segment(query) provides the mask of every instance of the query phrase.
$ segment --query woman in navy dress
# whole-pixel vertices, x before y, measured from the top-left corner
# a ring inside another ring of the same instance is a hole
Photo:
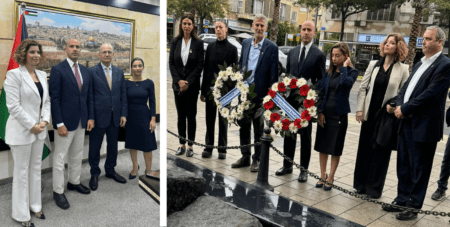
[[[126,82],[128,106],[128,117],[126,127],[126,131],[125,148],[130,149],[130,154],[133,165],[133,169],[130,174],[129,179],[133,179],[136,177],[138,169],[137,150],[143,151],[146,167],[146,174],[151,173],[152,161],[152,151],[157,149],[154,131],[156,127],[155,95],[154,88],[154,84],[152,80],[142,78],[142,72],[144,69],[144,63],[142,59],[138,58],[134,58],[131,62],[132,78]]]

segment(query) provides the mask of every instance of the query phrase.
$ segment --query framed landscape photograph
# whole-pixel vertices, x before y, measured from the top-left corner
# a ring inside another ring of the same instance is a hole
[[[28,37],[35,40],[43,46],[43,50],[46,60],[41,69],[49,75],[51,68],[66,59],[64,48],[69,40],[75,38],[79,40],[81,44],[81,55],[79,59],[79,63],[89,68],[96,65],[100,62],[98,54],[100,46],[105,43],[109,43],[113,46],[115,55],[112,64],[122,69],[127,76],[131,75],[130,67],[131,59],[133,58],[135,21],[130,19],[113,17],[45,6],[28,3],[24,11]],[[23,11],[19,4],[17,4],[17,19]]]

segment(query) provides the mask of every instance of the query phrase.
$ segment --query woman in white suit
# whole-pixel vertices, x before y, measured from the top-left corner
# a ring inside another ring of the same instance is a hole
[[[358,194],[366,194],[366,198],[379,198],[382,194],[390,159],[392,149],[396,149],[397,134],[395,128],[394,106],[396,97],[402,86],[407,80],[409,75],[408,66],[400,62],[406,59],[408,51],[405,41],[399,34],[389,34],[380,45],[380,55],[383,57],[377,61],[371,61],[362,80],[358,94],[356,120],[362,123],[355,167],[353,186]],[[383,138],[381,144],[378,139],[374,141],[374,136],[378,136]]]
[[[44,144],[44,140],[47,136],[47,126],[50,120],[50,101],[48,93],[47,76],[45,72],[36,69],[38,65],[42,62],[42,46],[35,41],[26,39],[19,45],[14,54],[14,59],[21,66],[7,72],[4,88],[6,95],[6,104],[10,115],[7,121],[5,135],[5,141],[10,147],[14,162],[12,198],[12,218],[17,221],[21,222],[22,226],[34,226],[31,220],[30,211],[34,213],[37,218],[45,219],[42,209],[41,198],[41,162]]]

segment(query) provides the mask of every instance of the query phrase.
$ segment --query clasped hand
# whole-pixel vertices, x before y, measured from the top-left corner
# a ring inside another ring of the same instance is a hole
[[[180,88],[181,93],[182,92],[188,89],[189,82],[188,84],[188,82],[184,80],[180,80],[179,82],[178,80],[178,84]]]
[[[34,134],[38,134],[45,130],[45,126],[46,127],[48,123],[45,121],[43,122],[38,123],[40,124],[35,125],[31,128],[30,132]]]

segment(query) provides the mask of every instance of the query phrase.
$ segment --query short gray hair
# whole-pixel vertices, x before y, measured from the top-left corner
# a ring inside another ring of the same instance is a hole
[[[226,28],[227,26],[228,28],[228,26],[225,19],[217,19],[216,18],[215,23],[220,22],[224,24]]]
[[[425,29],[427,30],[435,30],[437,31],[436,36],[436,40],[443,40],[445,43],[446,38],[445,33],[442,28],[441,28],[437,26],[430,26]]]
[[[111,50],[114,54],[114,47],[109,43],[103,43],[100,47],[99,52],[101,52],[101,48],[104,46],[110,46],[111,48]]]
[[[266,16],[262,14],[259,14],[255,15],[255,17],[253,21],[254,24],[256,20],[264,20],[265,25],[268,25],[268,20]]]

